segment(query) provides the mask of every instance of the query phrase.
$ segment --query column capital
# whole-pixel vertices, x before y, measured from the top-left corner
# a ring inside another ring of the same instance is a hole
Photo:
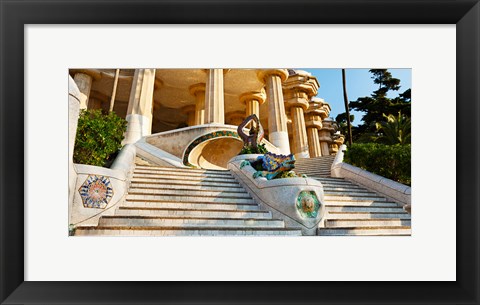
[[[284,99],[286,110],[287,110],[293,107],[299,107],[303,109],[305,112],[309,107],[309,99],[308,95],[304,92],[303,91],[291,90],[286,90],[288,91],[284,91]]]
[[[309,120],[305,121],[306,128],[314,128],[318,130],[320,130],[324,127],[323,126],[321,122],[322,121],[314,120]]]
[[[260,81],[266,84],[266,77],[271,75],[275,75],[280,77],[282,82],[286,81],[288,77],[289,74],[287,69],[261,69],[257,71],[257,75]]]
[[[335,132],[335,127],[333,125],[333,120],[332,120],[328,118],[326,120],[325,118],[322,122],[323,127],[322,127],[321,131],[329,131],[327,132],[331,133]]]
[[[97,80],[101,79],[102,75],[103,74],[99,71],[95,69],[69,69],[70,72],[74,75],[78,73],[89,75],[92,79]]]
[[[265,102],[266,96],[265,90],[263,88],[259,91],[254,91],[245,93],[241,95],[240,95],[239,99],[241,103],[246,103],[251,100],[256,100],[261,104]]]
[[[282,86],[284,91],[290,91],[303,92],[307,95],[309,99],[317,95],[320,85],[317,79],[308,72],[301,71],[297,71],[297,73],[289,76]]]
[[[316,110],[321,117],[323,119],[324,119],[328,118],[330,113],[331,109],[330,105],[323,99],[322,98],[313,97],[310,101],[310,108]]]
[[[199,93],[201,92],[205,93],[206,89],[206,84],[204,83],[196,83],[198,84],[191,85],[189,88],[190,95],[191,94],[195,96]]]

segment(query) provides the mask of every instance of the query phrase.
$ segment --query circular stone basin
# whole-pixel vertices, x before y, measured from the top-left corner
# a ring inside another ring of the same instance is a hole
[[[191,150],[188,159],[191,164],[201,168],[207,169],[226,170],[228,161],[239,154],[243,146],[243,141],[240,139],[232,137],[224,137],[222,138],[216,138],[201,143]]]

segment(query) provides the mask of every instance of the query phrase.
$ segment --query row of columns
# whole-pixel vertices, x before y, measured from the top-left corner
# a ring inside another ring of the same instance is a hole
[[[315,157],[330,154],[331,134],[334,127],[327,124],[322,124],[322,120],[327,119],[330,110],[328,104],[312,98],[317,94],[319,85],[316,79],[304,73],[289,75],[287,69],[268,69],[258,71],[257,77],[263,82],[266,90],[245,93],[240,96],[240,102],[245,103],[247,116],[255,113],[259,118],[260,106],[265,100],[268,105],[268,121],[269,141],[278,148],[282,154],[294,153],[297,158]],[[123,144],[133,143],[145,136],[151,134],[154,87],[158,86],[155,76],[155,69],[136,69],[132,84],[126,118],[128,123]],[[196,84],[189,88],[190,92],[196,98],[196,104],[184,107],[183,111],[188,115],[188,126],[214,123],[225,124],[224,101],[224,69],[207,69],[207,82]],[[74,79],[81,93],[80,109],[87,109],[92,82],[96,76],[87,70],[80,70],[74,73]],[[293,144],[290,148],[286,110],[290,114],[292,121]]]

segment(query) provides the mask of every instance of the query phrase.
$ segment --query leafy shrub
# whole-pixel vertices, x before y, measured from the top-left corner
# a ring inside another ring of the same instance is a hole
[[[120,149],[127,123],[124,119],[119,117],[113,112],[106,115],[102,114],[101,110],[82,110],[79,117],[73,157],[75,163],[85,164],[99,166],[109,167]]]
[[[240,152],[239,155],[248,154],[264,154],[268,152],[267,148],[266,148],[264,143],[256,145],[258,146],[256,150],[253,146],[245,145]]]
[[[411,185],[411,145],[387,145],[375,143],[367,143],[363,144],[354,144],[346,151],[344,159],[346,163],[356,166],[379,175],[407,185]]]

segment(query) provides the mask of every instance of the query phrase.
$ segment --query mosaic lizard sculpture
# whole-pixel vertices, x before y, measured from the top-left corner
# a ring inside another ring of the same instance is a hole
[[[264,155],[257,157],[257,159],[251,162],[246,160],[253,168],[257,170],[254,174],[252,178],[264,177],[268,180],[274,179],[278,175],[282,173],[291,171],[294,168],[295,158],[292,154],[288,155],[277,155],[269,152]],[[247,163],[242,163],[241,167],[245,166]]]

